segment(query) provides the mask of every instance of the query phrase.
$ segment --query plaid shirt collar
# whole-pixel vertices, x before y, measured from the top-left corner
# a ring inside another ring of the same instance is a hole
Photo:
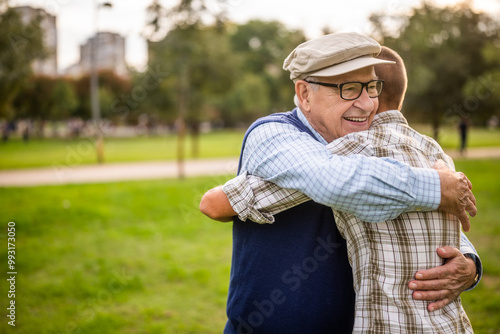
[[[400,111],[396,110],[389,110],[376,114],[370,126],[370,128],[386,124],[398,124],[407,125],[408,127],[408,123],[406,119]]]

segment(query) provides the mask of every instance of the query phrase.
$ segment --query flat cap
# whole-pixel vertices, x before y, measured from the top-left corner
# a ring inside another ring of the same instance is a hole
[[[354,71],[365,67],[383,63],[394,63],[394,62],[374,58],[381,52],[381,47],[379,43],[368,36],[354,32],[338,33],[325,35],[305,42],[296,47],[284,61],[283,69],[290,71],[290,78],[294,81],[305,78],[309,76],[326,77],[335,76]]]

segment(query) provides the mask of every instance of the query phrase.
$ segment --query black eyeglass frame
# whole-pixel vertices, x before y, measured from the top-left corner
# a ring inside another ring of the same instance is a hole
[[[381,88],[379,93],[375,96],[368,96],[371,98],[375,98],[379,96],[383,90],[384,80],[380,79],[371,80],[371,81],[365,83],[359,82],[347,82],[339,84],[327,83],[321,82],[311,81],[304,79],[305,82],[312,84],[317,84],[323,86],[334,88],[338,88],[340,92],[340,96],[342,99],[350,101],[351,100],[355,100],[360,97],[365,86],[368,93],[368,86],[369,84],[374,82],[381,83]],[[354,84],[352,83],[357,83],[362,85],[360,92],[358,96],[354,98],[344,98],[342,95],[342,89],[344,85],[349,84]]]

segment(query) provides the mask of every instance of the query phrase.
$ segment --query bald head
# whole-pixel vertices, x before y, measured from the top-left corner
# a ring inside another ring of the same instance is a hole
[[[382,93],[379,97],[379,104],[378,113],[389,110],[401,110],[407,87],[407,78],[406,69],[403,60],[398,53],[388,47],[382,46],[381,51],[377,58],[385,60],[390,60],[396,62],[396,64],[381,64],[375,65],[375,69],[377,76],[385,81]]]

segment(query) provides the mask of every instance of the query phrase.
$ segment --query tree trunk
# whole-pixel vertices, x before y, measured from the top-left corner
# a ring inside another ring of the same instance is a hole
[[[44,137],[45,128],[46,120],[44,119],[39,119],[36,123],[35,131],[36,133],[36,137],[40,139],[43,139]]]
[[[198,121],[193,121],[195,122],[192,122],[190,127],[191,129],[191,136],[192,140],[191,147],[192,157],[194,158],[198,158],[199,156],[199,145],[200,129],[200,125]]]
[[[439,138],[440,124],[438,117],[439,116],[435,116],[433,119],[432,124],[433,138],[438,142],[439,142]]]
[[[178,133],[177,150],[178,176],[181,179],[185,177],[185,152],[184,148],[185,144],[186,126],[186,118],[188,107],[188,85],[187,70],[185,67],[181,73],[179,85],[179,92],[178,109],[179,113],[177,121],[177,129]]]

